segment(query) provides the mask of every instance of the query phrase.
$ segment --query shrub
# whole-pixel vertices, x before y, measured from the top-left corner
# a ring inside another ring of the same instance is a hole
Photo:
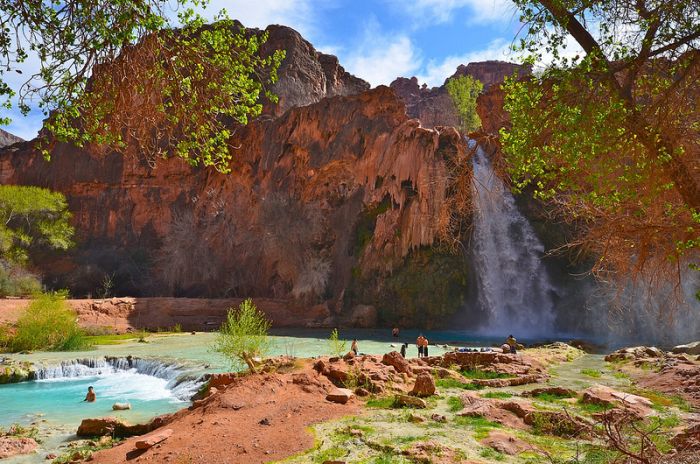
[[[333,329],[330,336],[328,340],[330,350],[332,355],[339,357],[343,356],[346,352],[346,341],[339,339],[339,334],[337,329]]]
[[[82,329],[78,326],[75,312],[69,308],[65,300],[65,293],[38,294],[30,304],[26,311],[17,321],[14,335],[10,336],[6,343],[8,349],[13,352],[37,350],[68,351],[85,349],[91,347]]]
[[[16,265],[12,265],[0,261],[0,297],[11,296],[23,296],[35,294],[41,291],[41,285],[37,277],[27,271]]]
[[[232,368],[237,369],[247,366],[252,372],[256,372],[255,358],[264,357],[271,347],[268,334],[271,324],[264,314],[258,310],[251,299],[246,299],[237,310],[229,309],[226,320],[221,326],[214,345],[214,350],[219,352],[228,358]]]

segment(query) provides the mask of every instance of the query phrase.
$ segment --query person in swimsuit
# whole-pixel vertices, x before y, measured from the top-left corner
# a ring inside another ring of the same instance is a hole
[[[95,394],[93,386],[89,386],[88,391],[84,400],[82,401],[87,402],[94,402],[96,399],[96,394]]]

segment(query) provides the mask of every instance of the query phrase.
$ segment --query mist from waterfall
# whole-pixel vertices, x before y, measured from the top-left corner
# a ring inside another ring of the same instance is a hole
[[[545,249],[529,222],[518,210],[513,195],[503,182],[494,172],[491,161],[481,147],[477,147],[473,162],[473,187],[475,210],[473,244],[478,300],[482,310],[488,314],[488,319],[482,323],[479,330],[483,335],[506,336],[511,333],[518,337],[544,337],[553,335],[555,318],[553,296],[554,290],[541,259]]]

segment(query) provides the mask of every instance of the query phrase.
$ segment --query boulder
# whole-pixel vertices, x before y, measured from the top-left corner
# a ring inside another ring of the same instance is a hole
[[[345,388],[335,388],[329,392],[326,397],[326,400],[329,401],[342,404],[346,404],[355,394],[350,390]]]
[[[651,413],[652,403],[649,399],[628,393],[618,391],[606,386],[600,385],[594,385],[584,391],[581,401],[584,403],[595,404],[612,407],[621,407],[631,411],[640,416],[645,416]]]
[[[481,443],[501,453],[509,455],[516,455],[522,452],[535,449],[532,445],[505,432],[498,430],[492,430],[487,437],[481,441]]]
[[[38,445],[34,439],[30,438],[23,438],[8,436],[4,437],[0,437],[0,459],[4,459],[15,456],[33,453],[36,452]]]
[[[398,394],[395,398],[396,405],[403,407],[403,406],[415,408],[423,409],[427,408],[427,403],[422,399],[413,396]]]
[[[382,363],[386,365],[393,366],[398,373],[405,373],[411,376],[412,372],[412,368],[407,361],[398,351],[394,351],[384,354],[382,359]]]
[[[131,404],[127,402],[126,403],[122,403],[116,402],[118,403],[114,403],[112,407],[113,410],[128,410],[132,409]]]
[[[422,397],[428,397],[434,395],[436,389],[435,382],[432,375],[426,372],[423,372],[418,375],[413,389],[411,394],[415,396]]]
[[[700,422],[687,428],[680,432],[671,439],[671,444],[679,451],[700,451]]]
[[[116,437],[128,437],[136,435],[142,435],[150,432],[171,422],[172,420],[172,415],[166,414],[167,415],[158,416],[144,424],[139,424],[131,425],[115,417],[95,418],[83,419],[76,433],[79,437],[113,436]]]
[[[541,394],[547,394],[556,396],[564,398],[572,398],[577,396],[577,392],[573,390],[562,387],[555,386],[553,387],[548,387],[538,388],[528,391],[522,393],[522,396],[528,397],[532,397],[537,396]]]
[[[691,355],[700,355],[700,341],[696,341],[691,343],[675,346],[672,350],[673,353],[683,353]]]
[[[510,353],[511,351],[510,347],[509,345],[504,343],[500,348],[503,354],[504,353]]]
[[[150,448],[155,445],[164,441],[174,434],[172,429],[165,429],[165,430],[153,432],[143,437],[135,442],[135,446],[137,449],[144,450]]]

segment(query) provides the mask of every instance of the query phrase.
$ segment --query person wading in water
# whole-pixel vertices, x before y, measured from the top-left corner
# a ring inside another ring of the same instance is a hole
[[[88,391],[84,400],[82,401],[87,402],[94,402],[96,399],[96,394],[95,394],[93,386],[89,386],[88,389]]]

